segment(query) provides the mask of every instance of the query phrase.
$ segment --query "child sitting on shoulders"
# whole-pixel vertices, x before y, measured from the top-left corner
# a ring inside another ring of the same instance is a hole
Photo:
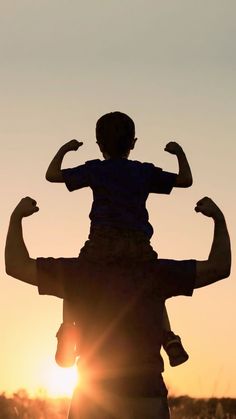
[[[174,187],[183,188],[192,186],[192,174],[186,156],[180,145],[175,142],[169,142],[164,149],[177,157],[179,166],[178,174],[167,172],[152,164],[129,160],[129,155],[136,143],[134,122],[130,117],[123,113],[117,111],[103,115],[96,123],[96,140],[104,160],[91,160],[82,165],[69,169],[61,169],[62,162],[66,153],[73,150],[75,151],[84,143],[73,140],[63,145],[52,160],[45,175],[48,181],[65,183],[69,191],[90,187],[93,192],[93,199],[92,208],[89,216],[91,221],[89,237],[79,254],[79,258],[88,262],[102,265],[110,263],[115,264],[153,261],[158,257],[156,252],[151,248],[150,241],[153,234],[153,229],[150,223],[146,206],[146,201],[150,193],[169,194]],[[58,343],[56,355],[56,361],[61,366],[67,367],[73,365],[78,354],[79,326],[74,315],[73,302],[63,300],[63,321],[57,333]],[[163,347],[168,355],[171,366],[176,366],[188,360],[188,355],[182,345],[180,337],[172,332],[166,308],[163,314]]]

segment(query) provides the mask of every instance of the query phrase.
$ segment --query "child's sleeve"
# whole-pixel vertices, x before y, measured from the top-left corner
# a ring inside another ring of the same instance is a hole
[[[165,171],[164,171],[160,168],[153,165],[152,166],[150,180],[150,193],[166,194],[170,194],[172,190],[175,185],[177,174]]]
[[[85,164],[86,165],[82,165],[72,168],[66,169],[62,169],[62,175],[66,186],[69,191],[73,191],[79,189],[90,186],[89,183],[89,175],[87,165]]]

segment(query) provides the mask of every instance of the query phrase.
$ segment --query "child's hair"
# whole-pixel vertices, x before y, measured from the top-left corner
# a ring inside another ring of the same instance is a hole
[[[96,128],[96,136],[98,144],[102,152],[108,153],[110,157],[122,157],[126,156],[134,145],[135,130],[135,126],[133,120],[127,115],[118,111],[116,111],[104,115],[97,121]]]

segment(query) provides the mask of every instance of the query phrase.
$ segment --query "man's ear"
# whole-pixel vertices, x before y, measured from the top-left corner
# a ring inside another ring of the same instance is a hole
[[[137,138],[133,138],[135,139],[132,139],[130,149],[134,149],[135,144],[137,140]]]

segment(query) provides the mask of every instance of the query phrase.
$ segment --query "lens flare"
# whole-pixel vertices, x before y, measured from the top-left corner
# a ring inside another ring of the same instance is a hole
[[[52,364],[46,368],[43,372],[43,386],[47,392],[50,397],[71,397],[75,387],[79,382],[79,374],[76,366],[69,368],[59,368],[56,364]]]

